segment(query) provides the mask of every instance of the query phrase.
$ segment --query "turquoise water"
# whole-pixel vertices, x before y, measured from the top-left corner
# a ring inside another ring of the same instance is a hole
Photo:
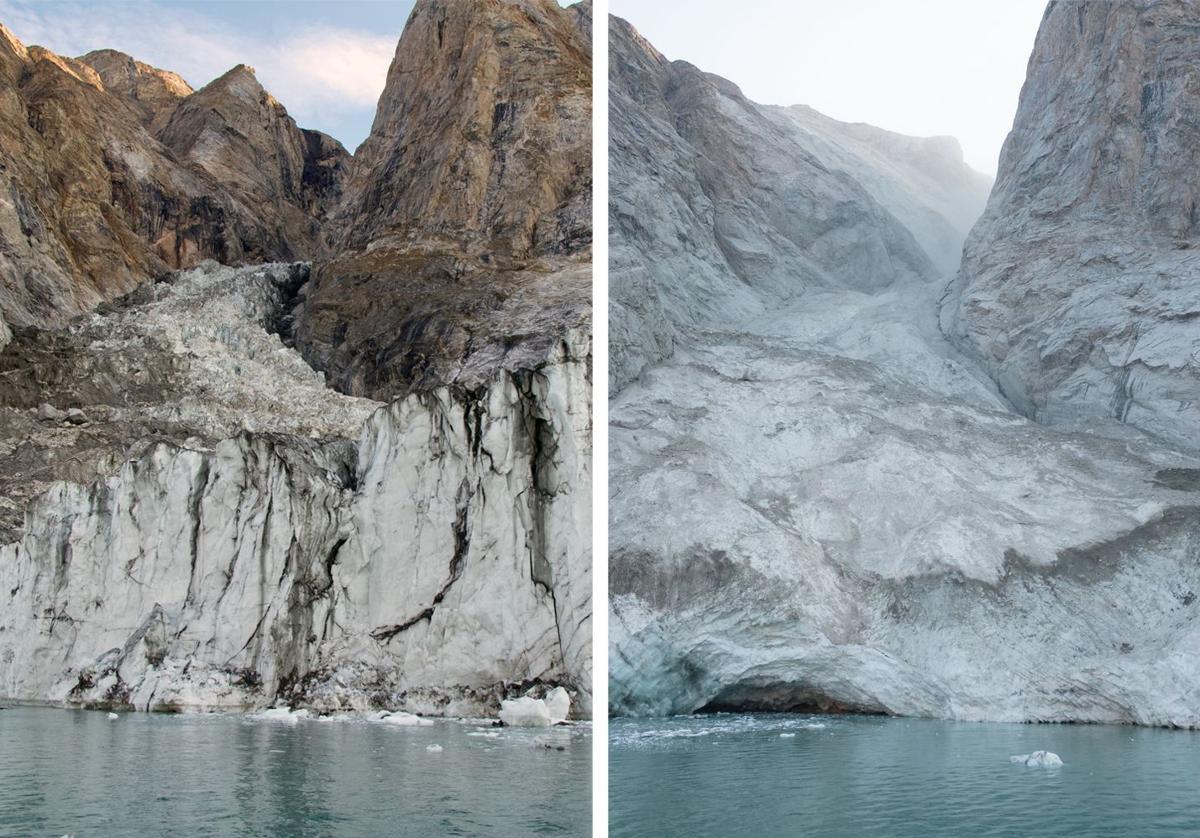
[[[974,724],[868,717],[724,714],[651,720],[612,720],[610,731],[610,829],[612,836],[808,836],[967,837],[1000,836],[1155,838],[1200,835],[1200,733],[1126,727]],[[1010,764],[1009,756],[1043,749],[1053,751],[1065,761],[1061,768],[1031,768]]]
[[[586,835],[590,833],[590,731],[580,727],[536,731],[495,730],[461,722],[440,722],[428,727],[398,727],[360,722],[303,722],[293,725],[225,716],[122,714],[117,722],[107,720],[106,713],[18,707],[0,711],[0,836],[313,836]],[[439,754],[425,750],[434,743],[444,748]]]

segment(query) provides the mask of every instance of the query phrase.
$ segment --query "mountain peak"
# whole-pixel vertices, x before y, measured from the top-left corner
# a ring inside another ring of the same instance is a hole
[[[93,50],[75,59],[77,63],[88,66],[97,74],[108,92],[125,100],[141,116],[143,125],[153,133],[164,125],[179,102],[193,92],[191,86],[178,74],[142,62],[125,53],[111,49]]]

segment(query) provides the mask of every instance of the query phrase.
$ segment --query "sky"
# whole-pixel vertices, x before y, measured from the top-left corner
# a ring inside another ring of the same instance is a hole
[[[259,82],[279,100],[302,127],[321,130],[339,139],[351,152],[367,136],[396,46],[414,0],[124,0],[104,3],[79,0],[0,0],[0,20],[26,45],[38,44],[62,55],[75,56],[100,48],[114,48],[152,65],[177,72],[196,90],[238,64],[254,66]]]
[[[737,83],[748,97],[763,104],[806,104],[838,120],[860,122],[916,136],[950,135],[958,138],[969,166],[994,177],[1002,144],[1011,127],[1022,82],[1046,0],[667,0],[610,0],[610,12],[628,20],[669,59],[682,59]]]

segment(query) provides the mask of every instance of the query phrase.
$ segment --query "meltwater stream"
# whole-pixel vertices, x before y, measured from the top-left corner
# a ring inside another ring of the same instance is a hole
[[[924,838],[954,836],[1127,837],[1200,836],[1200,733],[1114,726],[1004,725],[870,717],[719,714],[647,720],[613,719],[610,729],[610,832],[621,838],[742,835],[763,838],[776,836]],[[1057,768],[1012,765],[1010,756],[1045,749],[1059,754],[1065,765]]]
[[[578,726],[536,730],[497,729],[465,722],[439,721],[428,727],[398,727],[361,721],[280,723],[225,715],[153,715],[129,713],[111,722],[105,713],[11,706],[0,712],[0,836],[300,836],[587,835],[590,827],[590,727]]]

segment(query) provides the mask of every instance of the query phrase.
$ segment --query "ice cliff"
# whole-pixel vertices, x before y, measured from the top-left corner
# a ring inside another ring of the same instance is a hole
[[[263,708],[278,701],[313,710],[398,710],[440,715],[496,715],[503,699],[567,688],[574,715],[591,713],[591,502],[590,179],[548,152],[513,149],[551,135],[575,149],[590,143],[587,8],[567,11],[550,0],[444,2],[420,0],[403,35],[366,152],[352,160],[324,135],[300,130],[244,66],[193,93],[178,77],[108,51],[57,61],[55,115],[81,113],[206,186],[216,206],[251,207],[271,248],[264,253],[183,247],[186,259],[170,261],[118,225],[148,210],[142,192],[96,192],[95,204],[136,264],[102,294],[91,293],[92,275],[61,269],[38,314],[8,304],[32,287],[23,278],[0,303],[14,325],[0,363],[0,697],[165,711]],[[438,53],[472,53],[481,83],[410,77],[405,63]],[[508,106],[554,54],[566,79],[559,88],[536,84],[537,110]],[[33,276],[45,260],[6,250],[0,278]],[[501,98],[495,131],[471,131],[488,96]],[[294,254],[297,241],[314,257],[310,263],[235,264]],[[20,87],[2,101],[19,108],[46,92]],[[113,253],[104,228],[80,246]],[[73,188],[66,166],[50,173],[58,189]],[[485,153],[488,164],[460,172],[461,161]],[[20,205],[36,221],[39,205],[22,194]],[[461,215],[447,222],[435,208],[453,206]],[[521,189],[539,205],[523,211]],[[438,174],[419,186],[414,171]],[[165,272],[213,256],[190,270]]]
[[[610,406],[611,696],[617,714],[665,714],[710,709],[839,710],[968,719],[1126,722],[1190,726],[1200,725],[1194,658],[1200,642],[1200,453],[1190,431],[1187,360],[1198,351],[1179,248],[1149,276],[1121,265],[1160,258],[1145,236],[1119,260],[1089,261],[1104,233],[1079,240],[1087,224],[1033,226],[1032,186],[1053,188],[1035,167],[1088,181],[1095,207],[1113,201],[1128,177],[1098,188],[1106,168],[1076,140],[1103,137],[1105,128],[1071,123],[1073,114],[1128,89],[1152,111],[1160,91],[1182,107],[1197,17],[1189,3],[1059,3],[1047,9],[1016,123],[985,212],[986,183],[963,166],[952,141],[904,138],[866,126],[845,126],[805,108],[776,109],[749,103],[731,83],[662,57],[624,21],[612,20],[612,286],[613,392]],[[1176,360],[1133,375],[1147,412],[1111,417],[1099,379],[1110,374],[1080,338],[1132,340],[1150,322],[1167,331],[1141,334]],[[1037,339],[1056,333],[1076,349],[1044,360],[1081,372],[1043,409],[1019,393],[1050,393],[1034,376]],[[1159,133],[1154,121],[1120,119],[1122,149],[1150,149]],[[1020,366],[974,348],[978,334],[1013,349]],[[1073,294],[1025,294],[1007,282],[1037,282]],[[1056,125],[1053,146],[1026,127],[1034,110],[1039,125]],[[956,279],[954,251],[981,210]],[[1053,269],[1077,257],[1095,272]],[[1155,184],[1160,176],[1144,166],[1124,168]],[[1017,321],[990,302],[1004,296]],[[1088,74],[1059,73],[1063,62]]]

